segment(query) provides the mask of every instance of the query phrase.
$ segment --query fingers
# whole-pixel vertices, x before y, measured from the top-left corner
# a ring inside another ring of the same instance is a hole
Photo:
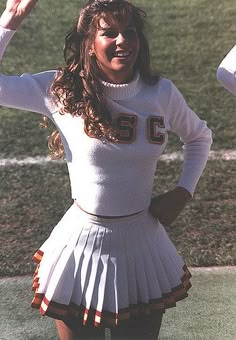
[[[180,212],[174,211],[175,212],[171,212],[170,209],[167,213],[167,211],[161,211],[156,215],[155,216],[159,221],[162,225],[167,226],[171,225],[176,219],[178,216]]]
[[[19,16],[27,16],[32,10],[35,6],[38,1],[39,0],[8,0],[6,4],[6,9],[7,11]]]
[[[174,216],[169,217],[171,216],[164,216],[160,217],[157,217],[160,223],[165,226],[169,226],[170,225],[176,220],[177,216],[173,217]]]
[[[185,189],[177,187],[175,189],[165,193],[152,199],[151,204],[149,208],[150,211],[153,216],[158,218],[159,221],[164,225],[169,225],[174,222],[179,215],[182,211],[191,197],[191,194],[186,191]]]
[[[152,209],[150,205],[150,210],[151,214],[159,220],[159,222],[165,226],[169,226],[170,224],[174,222],[179,215],[183,209],[178,208],[174,205],[168,204],[168,205],[160,203],[160,204],[156,206],[153,208]]]

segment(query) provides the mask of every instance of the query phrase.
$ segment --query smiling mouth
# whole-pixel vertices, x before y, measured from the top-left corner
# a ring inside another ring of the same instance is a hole
[[[123,58],[127,57],[131,55],[131,52],[115,52],[114,55],[114,57],[119,57]]]

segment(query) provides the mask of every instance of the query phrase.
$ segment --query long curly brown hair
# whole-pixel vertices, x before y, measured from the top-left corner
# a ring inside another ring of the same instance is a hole
[[[66,34],[64,49],[64,55],[66,66],[58,68],[53,82],[50,91],[55,99],[61,114],[70,114],[73,116],[81,116],[84,120],[84,127],[85,131],[89,137],[98,138],[104,138],[110,141],[116,142],[116,132],[114,127],[112,127],[112,118],[105,104],[105,100],[102,91],[99,75],[99,69],[96,62],[96,59],[90,52],[101,17],[119,18],[127,15],[131,17],[137,31],[140,44],[140,48],[135,67],[140,73],[141,78],[146,82],[150,84],[156,83],[157,77],[152,75],[150,65],[150,59],[149,46],[143,32],[146,14],[144,11],[125,0],[91,0],[81,9],[77,24]],[[54,157],[59,158],[63,158],[63,146],[58,131],[54,131],[49,139],[49,148]]]

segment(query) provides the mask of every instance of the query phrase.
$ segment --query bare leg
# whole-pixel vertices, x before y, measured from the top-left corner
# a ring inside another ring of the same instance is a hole
[[[74,340],[76,339],[76,335],[70,328],[66,326],[64,322],[60,320],[56,320],[56,324],[58,332],[60,339],[61,340]]]
[[[72,321],[68,322],[64,322],[60,320],[56,320],[56,324],[60,340],[104,340],[105,336],[105,332],[104,328],[99,328],[95,327],[92,325],[84,326],[78,323]]]
[[[157,340],[161,326],[162,319],[163,313],[147,316],[141,318],[128,320],[121,323],[121,325],[116,328],[112,328],[111,331],[112,336],[112,340]]]

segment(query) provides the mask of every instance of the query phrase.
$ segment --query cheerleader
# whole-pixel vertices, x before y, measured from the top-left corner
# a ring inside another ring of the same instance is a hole
[[[90,0],[80,11],[77,22],[66,36],[64,49],[65,65],[57,69],[35,74],[24,74],[20,76],[0,75],[0,105],[41,113],[56,126],[56,131],[52,134],[49,143],[54,156],[66,158],[71,184],[71,192],[74,202],[33,257],[37,265],[33,283],[34,295],[32,307],[38,309],[42,315],[55,318],[60,339],[104,339],[104,328],[110,327],[112,339],[157,339],[163,314],[167,308],[176,306],[176,302],[185,298],[190,287],[190,272],[167,235],[164,226],[172,223],[190,200],[207,161],[211,142],[211,132],[207,126],[187,105],[182,95],[171,81],[151,74],[149,48],[143,31],[145,14],[141,9],[124,0]],[[173,189],[157,197],[151,197],[156,164],[167,143],[169,130],[175,132],[184,144],[184,158],[182,171],[177,184]],[[1,56],[22,21],[36,5],[37,0],[8,0],[0,21],[0,46]]]

